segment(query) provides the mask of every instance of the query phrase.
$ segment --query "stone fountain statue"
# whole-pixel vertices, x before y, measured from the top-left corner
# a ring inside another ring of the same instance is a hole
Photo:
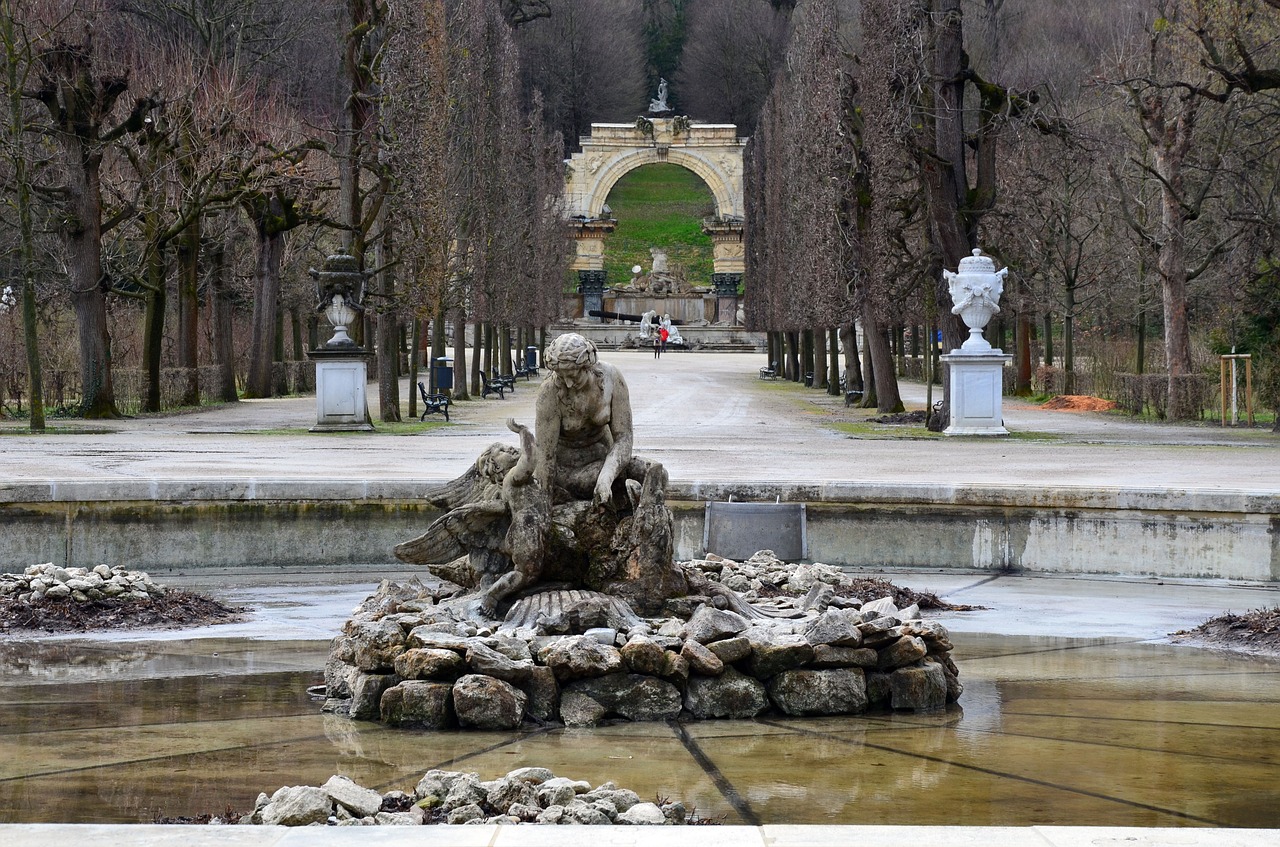
[[[472,619],[493,619],[509,610],[511,598],[547,580],[620,598],[641,613],[658,611],[666,600],[692,593],[688,575],[674,563],[672,516],[665,504],[666,472],[660,463],[632,455],[632,415],[627,385],[617,367],[599,360],[594,343],[573,332],[554,339],[543,357],[551,376],[539,387],[536,403],[536,434],[512,420],[507,425],[521,436],[521,448],[498,444],[486,449],[469,472],[445,486],[431,501],[448,510],[418,538],[398,546],[394,554],[404,562],[429,566],[436,574],[475,590],[460,603]],[[724,604],[759,617],[729,591]],[[697,591],[718,593],[701,579]]]
[[[1003,281],[1008,272],[1007,267],[997,272],[993,260],[974,248],[972,255],[961,259],[957,272],[942,271],[954,303],[952,313],[961,316],[971,333],[960,347],[940,358],[949,367],[950,419],[944,435],[1007,435],[1002,416],[1002,371],[1012,357],[993,347],[983,336],[983,330],[992,317],[1000,311],[998,302],[1003,290]]]
[[[712,556],[701,562],[675,563],[672,515],[665,502],[667,474],[661,464],[633,455],[630,393],[619,369],[599,360],[594,344],[572,332],[553,340],[543,359],[551,374],[538,389],[535,432],[510,420],[521,446],[496,444],[486,449],[467,473],[437,491],[430,502],[446,510],[420,537],[396,547],[397,558],[426,566],[446,583],[384,583],[356,609],[333,641],[325,670],[327,711],[404,728],[510,730],[528,721],[592,727],[611,720],[664,721],[685,717],[749,719],[771,710],[790,716],[858,714],[872,708],[939,710],[957,699],[962,691],[945,626],[920,619],[919,606],[898,607],[889,596],[865,603],[835,594],[840,572],[822,564],[798,565],[786,582],[808,575],[794,597],[746,599],[728,586],[743,581],[730,560]],[[774,573],[789,567],[763,550],[743,566]]]

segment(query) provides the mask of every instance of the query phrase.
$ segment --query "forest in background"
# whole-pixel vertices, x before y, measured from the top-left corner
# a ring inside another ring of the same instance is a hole
[[[316,343],[315,291],[305,271],[339,248],[354,253],[370,273],[361,336],[377,354],[386,420],[399,419],[396,377],[444,348],[444,325],[479,327],[474,355],[457,363],[461,394],[477,390],[480,369],[501,368],[559,314],[568,250],[554,212],[564,162],[594,121],[634,121],[663,77],[675,110],[697,121],[736,123],[749,142],[746,301],[750,327],[770,332],[770,355],[795,379],[814,372],[816,387],[838,392],[841,372],[877,408],[896,409],[898,374],[930,375],[929,338],[959,344],[939,275],[978,245],[1012,268],[993,342],[1017,354],[1009,390],[1087,391],[1122,398],[1129,409],[1197,418],[1216,389],[1217,353],[1253,353],[1256,388],[1272,408],[1280,404],[1280,284],[1276,268],[1280,0],[1082,0],[1066,8],[1046,0],[347,0],[315,0],[303,16],[286,0],[0,0],[5,126],[0,153],[0,377],[5,414],[99,416],[306,389],[304,350]],[[837,343],[858,322],[865,346]]]

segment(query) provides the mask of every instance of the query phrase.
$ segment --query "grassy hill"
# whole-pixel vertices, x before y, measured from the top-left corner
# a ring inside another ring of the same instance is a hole
[[[688,281],[695,285],[710,285],[712,270],[712,246],[710,238],[701,232],[701,219],[714,213],[714,200],[710,191],[698,176],[682,167],[670,164],[655,164],[641,167],[625,175],[613,188],[607,201],[618,223],[615,232],[606,239],[605,250],[606,281],[610,285],[624,285],[631,277],[631,267],[639,263],[647,273],[652,263],[649,247],[658,247],[667,251],[670,269],[683,268]]]

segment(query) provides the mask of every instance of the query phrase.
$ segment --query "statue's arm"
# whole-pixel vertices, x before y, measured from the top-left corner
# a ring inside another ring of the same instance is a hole
[[[594,499],[598,502],[609,502],[611,498],[613,483],[624,470],[632,458],[633,438],[632,412],[629,397],[629,391],[621,375],[614,371],[609,375],[612,382],[610,429],[613,441],[612,447],[607,455],[597,479]]]
[[[557,398],[555,392],[554,380],[548,378],[538,389],[535,410],[535,430],[536,434],[535,449],[534,478],[544,491],[550,491],[560,430],[560,416]]]

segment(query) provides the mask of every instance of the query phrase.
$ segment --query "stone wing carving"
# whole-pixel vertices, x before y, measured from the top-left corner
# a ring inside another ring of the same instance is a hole
[[[433,522],[422,536],[398,545],[392,550],[397,559],[406,563],[418,565],[445,564],[477,548],[496,550],[502,547],[508,528],[509,509],[503,500],[483,500],[479,502],[466,504],[453,509]]]

